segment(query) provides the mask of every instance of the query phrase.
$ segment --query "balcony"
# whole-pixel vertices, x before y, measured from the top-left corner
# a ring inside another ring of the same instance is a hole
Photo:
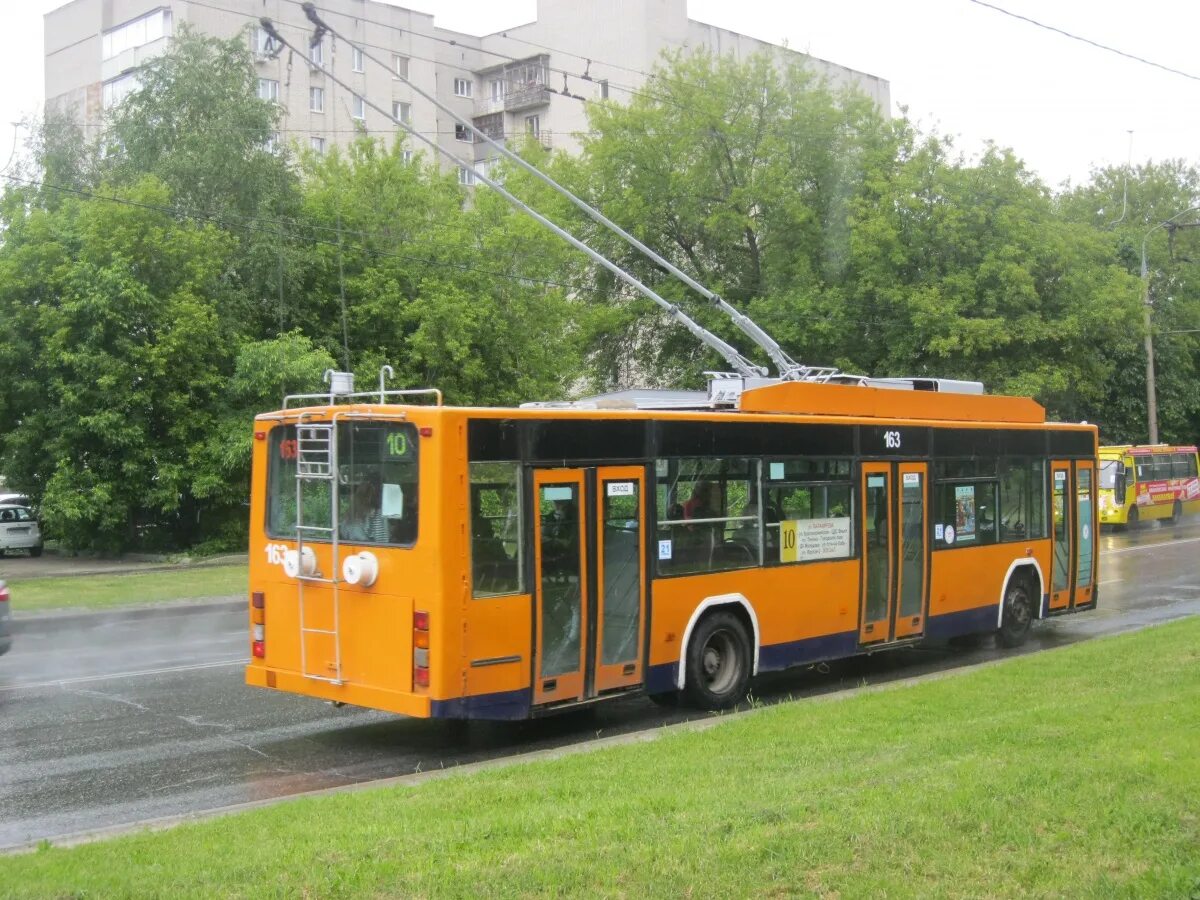
[[[480,72],[479,76],[484,95],[476,103],[475,115],[483,116],[504,112],[515,112],[549,104],[551,91],[547,86],[549,74],[549,55],[539,55]]]

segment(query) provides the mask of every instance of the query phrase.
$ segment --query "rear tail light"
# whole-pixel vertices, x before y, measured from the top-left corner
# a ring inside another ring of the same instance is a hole
[[[5,586],[0,586],[0,602],[8,602],[10,598],[10,594],[9,589]]]
[[[429,636],[430,618],[428,611],[414,611],[413,617],[414,659],[414,683],[417,687],[428,688],[430,683],[429,656],[430,634]]]
[[[252,649],[252,657],[259,659],[265,659],[265,594],[260,591],[254,591],[251,596]]]

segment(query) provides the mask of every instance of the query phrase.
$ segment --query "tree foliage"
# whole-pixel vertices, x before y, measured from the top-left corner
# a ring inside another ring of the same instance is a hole
[[[133,547],[235,547],[244,543],[253,415],[278,406],[285,394],[316,389],[326,368],[348,368],[373,387],[382,363],[394,366],[397,386],[437,386],[455,403],[506,404],[607,387],[696,385],[703,370],[726,365],[641,297],[485,188],[468,194],[430,158],[407,158],[402,140],[359,139],[326,155],[269,145],[280,126],[278,107],[257,98],[257,74],[244,40],[219,41],[181,29],[170,52],[152,62],[99,141],[90,144],[63,118],[48,117],[33,148],[36,176],[7,191],[0,202],[0,383],[0,467],[11,485],[39,497],[48,532],[70,546],[116,551]],[[764,56],[740,62],[699,52],[668,57],[629,105],[594,104],[581,156],[551,156],[531,142],[522,153],[772,332],[795,359],[873,375],[922,375],[984,380],[991,390],[1034,395],[1057,417],[1098,422],[1105,440],[1143,440],[1145,416],[1140,257],[1146,241],[1154,315],[1162,428],[1166,440],[1195,441],[1200,430],[1199,228],[1155,228],[1200,204],[1200,173],[1181,162],[1096,172],[1088,184],[1054,195],[1007,149],[964,160],[945,136],[919,133],[906,119],[885,119],[868,98],[830,88],[801,67]],[[507,187],[764,364],[767,358],[712,307],[517,166],[499,167]]]

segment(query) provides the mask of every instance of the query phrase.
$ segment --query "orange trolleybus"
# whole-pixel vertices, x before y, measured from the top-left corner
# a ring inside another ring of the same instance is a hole
[[[995,633],[1005,646],[1023,642],[1034,620],[1096,607],[1096,428],[1050,422],[1032,399],[955,392],[955,384],[932,381],[784,382],[762,384],[724,379],[706,393],[629,392],[582,402],[499,409],[446,407],[436,392],[380,391],[359,395],[343,384],[256,418],[251,511],[251,659],[245,678],[252,685],[415,716],[517,719],[639,692],[714,709],[737,702],[757,673],[974,633]]]

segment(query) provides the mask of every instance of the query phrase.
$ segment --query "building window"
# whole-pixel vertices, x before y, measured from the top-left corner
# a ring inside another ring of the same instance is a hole
[[[402,153],[402,158],[405,163],[412,163],[414,158],[414,151],[410,149],[405,149]]]
[[[393,117],[397,120],[405,124],[411,124],[412,112],[411,103],[405,102],[397,101],[393,103]]]
[[[271,132],[264,142],[264,149],[269,152],[274,153],[278,151],[281,145],[281,137],[279,132]]]
[[[600,81],[600,93],[601,99],[609,99],[609,83],[607,79]]]
[[[313,86],[310,90],[310,111],[315,112],[324,112],[324,92],[323,88]]]
[[[360,121],[365,120],[365,104],[364,100],[360,95],[353,95],[352,110],[352,117]]]
[[[503,99],[505,94],[505,83],[503,79],[494,79],[490,81],[490,96],[493,101],[499,101]]]
[[[323,137],[315,136],[310,136],[310,149],[318,153],[324,153],[325,149],[325,140]]]
[[[271,102],[278,102],[279,98],[279,83],[277,80],[261,78],[258,81],[258,97],[263,100]]]
[[[364,72],[364,58],[363,51],[357,47],[352,47],[352,67],[354,72],[360,73]]]
[[[310,62],[313,67],[320,68],[324,66],[323,40],[318,42],[310,46],[309,51]]]
[[[393,55],[393,68],[396,76],[406,81],[409,77],[409,58],[398,55]]]
[[[102,59],[107,60],[119,55],[127,50],[142,46],[170,35],[172,22],[171,11],[166,9],[159,9],[109,30],[102,35]]]
[[[460,167],[458,170],[458,181],[460,185],[467,186],[473,186],[475,183],[475,173],[473,169],[466,167]]]
[[[473,134],[467,126],[460,124],[455,124],[455,139],[460,142],[473,143]]]
[[[536,138],[540,136],[540,116],[535,115],[525,117],[525,129],[526,133]]]
[[[258,56],[272,56],[278,49],[274,39],[266,30],[260,27],[256,27],[253,32],[251,38],[253,52]]]
[[[117,105],[141,85],[135,72],[122,75],[103,84],[103,104],[105,109],[111,109]]]
[[[470,79],[454,78],[454,94],[459,97],[471,98],[473,94],[473,83]]]

